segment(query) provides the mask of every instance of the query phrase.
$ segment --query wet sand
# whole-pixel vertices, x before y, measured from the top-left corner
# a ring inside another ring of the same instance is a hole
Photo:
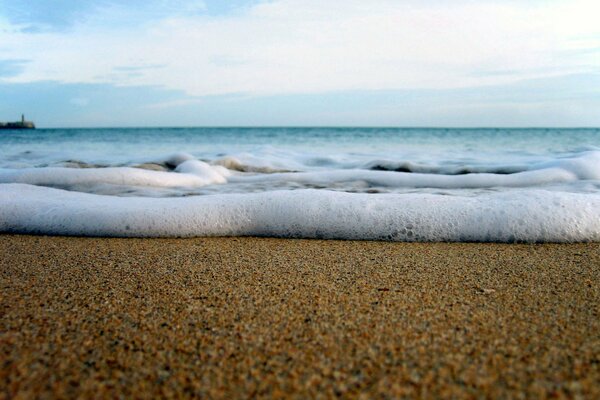
[[[548,245],[459,244],[432,243],[428,244],[238,238],[158,239],[98,239],[1,235],[0,240],[0,397],[176,397],[199,396],[219,398],[274,397],[384,397],[412,396],[501,397],[569,397],[600,398],[600,244]]]

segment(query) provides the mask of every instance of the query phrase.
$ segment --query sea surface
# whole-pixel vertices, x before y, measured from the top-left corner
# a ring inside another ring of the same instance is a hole
[[[0,232],[101,236],[221,236],[244,235],[287,237],[419,241],[571,242],[576,241],[600,241],[600,129],[499,129],[349,128],[116,128],[108,129],[49,129],[0,131]]]

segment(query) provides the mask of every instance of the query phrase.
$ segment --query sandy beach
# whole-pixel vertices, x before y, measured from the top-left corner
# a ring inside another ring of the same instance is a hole
[[[232,238],[162,239],[107,239],[4,235],[0,239],[0,397],[179,397],[198,396],[218,398],[281,397],[434,397],[600,397],[600,244],[538,245],[403,243]]]

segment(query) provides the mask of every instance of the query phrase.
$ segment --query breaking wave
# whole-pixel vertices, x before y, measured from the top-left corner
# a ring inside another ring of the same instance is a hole
[[[600,240],[600,196],[532,190],[467,197],[420,194],[355,194],[318,190],[279,191],[259,193],[185,197],[172,199],[102,196],[20,184],[6,184],[0,194],[0,232],[90,236],[147,237],[232,236],[268,236],[288,238],[353,239],[404,241],[482,241],[505,242],[567,242]]]

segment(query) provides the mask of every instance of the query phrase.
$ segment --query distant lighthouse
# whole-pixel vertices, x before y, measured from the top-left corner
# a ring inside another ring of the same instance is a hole
[[[26,122],[25,117],[23,113],[21,116],[21,121],[19,122],[0,122],[0,129],[4,130],[9,129],[7,130],[16,129],[35,129],[35,126],[33,122],[27,121]]]

